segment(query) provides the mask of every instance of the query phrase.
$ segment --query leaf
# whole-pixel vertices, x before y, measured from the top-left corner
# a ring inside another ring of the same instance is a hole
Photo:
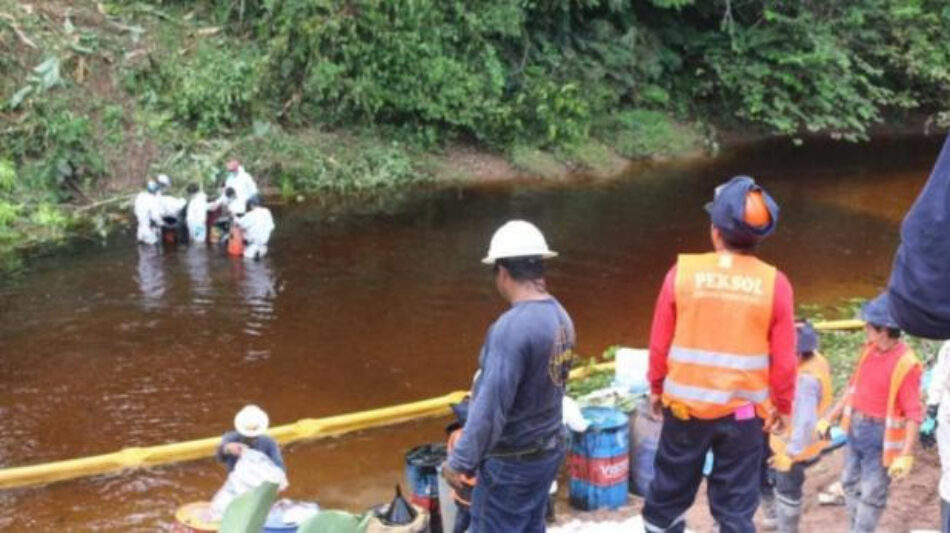
[[[60,69],[60,59],[54,56],[49,58],[41,64],[33,69],[36,74],[40,75],[40,85],[43,90],[48,90],[61,82]]]
[[[10,109],[16,109],[23,101],[33,90],[33,85],[27,85],[22,88],[13,95],[10,100],[8,105]]]

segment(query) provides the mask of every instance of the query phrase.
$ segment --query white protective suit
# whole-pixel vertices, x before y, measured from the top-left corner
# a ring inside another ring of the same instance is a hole
[[[933,368],[931,379],[927,391],[927,405],[939,405],[937,418],[938,422],[936,434],[942,473],[939,485],[939,493],[942,500],[950,502],[950,341],[945,341],[940,350],[936,364]]]
[[[159,195],[156,193],[151,193],[147,191],[142,191],[136,197],[134,203],[134,212],[137,222],[137,238],[138,242],[149,245],[154,245],[159,241],[161,221],[161,208]]]
[[[236,223],[243,230],[246,243],[244,254],[245,258],[253,258],[262,257],[267,254],[267,245],[275,226],[272,215],[269,209],[260,206],[253,209],[242,216],[236,219]]]
[[[259,190],[252,176],[245,171],[243,167],[239,167],[238,172],[229,173],[222,188],[222,193],[211,205],[209,209],[213,210],[220,206],[226,207],[230,209],[232,203],[239,202],[242,206],[248,199],[259,194]],[[232,188],[235,192],[236,200],[230,202],[224,192],[227,188]],[[243,213],[245,209],[242,207],[239,212]]]
[[[200,242],[206,240],[207,234],[207,219],[208,205],[207,196],[202,190],[192,195],[188,203],[186,211],[186,220],[191,240],[195,242]]]
[[[159,193],[158,197],[159,201],[161,217],[173,217],[177,219],[180,215],[181,210],[186,206],[186,200],[173,196],[162,195]]]
[[[246,172],[243,166],[239,166],[237,172],[229,173],[225,181],[224,188],[232,187],[235,191],[237,197],[242,200],[245,201],[254,196],[258,195],[259,191],[254,179],[250,174]]]

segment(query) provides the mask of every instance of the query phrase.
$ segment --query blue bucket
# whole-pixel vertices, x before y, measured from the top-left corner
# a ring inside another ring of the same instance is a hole
[[[629,445],[628,417],[619,410],[603,407],[590,407],[582,409],[583,417],[592,423],[584,433],[571,432],[571,447],[568,459],[570,503],[573,507],[583,510],[592,510],[604,508],[615,509],[626,504],[628,499]]]
[[[406,454],[406,475],[410,490],[409,499],[412,503],[426,510],[430,516],[430,530],[434,533],[442,533],[439,503],[439,481],[438,467],[446,460],[447,454],[446,445],[442,443],[433,443],[415,447]]]
[[[630,472],[630,481],[632,485],[632,492],[646,498],[650,483],[654,476],[654,464],[662,427],[662,422],[653,420],[649,417],[649,402],[647,398],[643,398],[637,403],[632,426],[632,444],[630,454],[631,465]]]

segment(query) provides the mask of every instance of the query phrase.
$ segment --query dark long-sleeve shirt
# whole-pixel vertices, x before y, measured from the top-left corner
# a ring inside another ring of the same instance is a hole
[[[473,472],[485,456],[497,448],[509,450],[526,449],[553,438],[561,431],[563,393],[575,340],[573,324],[568,314],[554,298],[517,302],[489,328],[480,356],[480,372],[473,387],[472,403],[463,433],[448,459],[449,466],[460,472]]]
[[[278,445],[274,439],[266,435],[261,435],[253,440],[250,447],[263,453],[274,462],[277,466],[286,471],[286,468]],[[245,443],[245,439],[237,431],[231,431],[224,434],[217,450],[216,456],[219,462],[225,463],[229,472],[233,470],[239,458],[240,457],[224,453],[224,449],[227,444],[235,442]]]
[[[794,396],[797,367],[797,357],[795,353],[796,334],[794,325],[793,294],[791,284],[782,272],[777,271],[774,283],[772,320],[769,328],[770,382],[771,398],[777,410],[783,414],[790,415]],[[650,366],[648,376],[652,393],[662,394],[664,380],[667,374],[667,361],[676,326],[676,310],[675,293],[676,265],[668,271],[658,297],[654,314],[650,338]]]

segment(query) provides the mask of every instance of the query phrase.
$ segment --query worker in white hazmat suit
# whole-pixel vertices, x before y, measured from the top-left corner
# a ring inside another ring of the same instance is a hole
[[[159,196],[159,186],[155,181],[149,180],[146,185],[146,190],[140,192],[136,197],[134,203],[134,213],[137,223],[137,241],[143,244],[150,245],[156,244],[159,240],[159,235],[161,223],[161,210]]]
[[[253,198],[247,201],[247,211],[243,216],[236,218],[236,222],[243,231],[246,244],[243,257],[253,259],[260,258],[267,254],[269,239],[275,227],[272,215],[269,209],[262,206],[259,198]]]
[[[208,206],[207,195],[202,191],[197,183],[190,183],[186,189],[189,196],[186,208],[186,219],[190,240],[195,243],[205,242],[207,238],[207,226]]]
[[[227,162],[227,169],[228,173],[225,182],[225,188],[230,187],[234,188],[239,198],[246,201],[259,196],[259,189],[254,179],[244,168],[237,159],[233,159]]]
[[[927,407],[926,417],[920,427],[920,442],[926,447],[932,446],[935,438],[938,448],[941,466],[941,476],[939,484],[939,493],[941,501],[941,531],[950,531],[950,341],[945,341],[939,352],[936,364],[933,368],[926,399]]]

